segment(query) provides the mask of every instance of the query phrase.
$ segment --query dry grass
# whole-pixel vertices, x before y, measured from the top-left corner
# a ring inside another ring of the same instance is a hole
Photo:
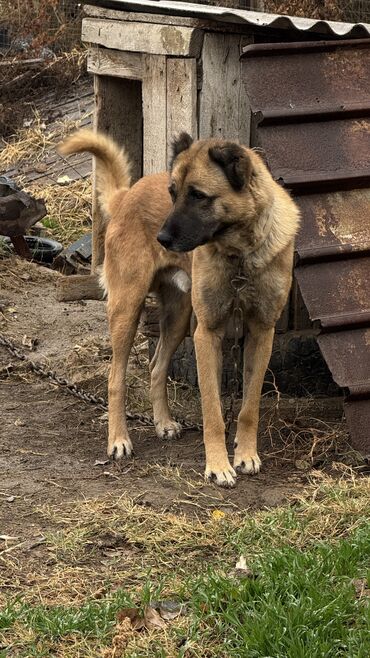
[[[37,198],[41,198],[45,201],[48,213],[42,221],[47,230],[48,234],[66,246],[79,238],[84,233],[91,231],[91,209],[92,189],[91,178],[70,181],[67,185],[52,184],[48,185],[33,185],[29,187],[27,191]]]
[[[201,483],[191,482],[193,497],[204,510],[199,517],[157,511],[140,505],[140,496],[136,501],[126,496],[109,495],[99,500],[76,501],[58,506],[44,506],[35,511],[43,523],[47,523],[51,529],[46,536],[47,564],[29,564],[21,569],[15,553],[0,555],[0,562],[6,569],[0,601],[5,602],[5,592],[12,593],[22,592],[22,599],[31,603],[77,605],[90,598],[97,599],[104,598],[120,587],[128,588],[134,598],[138,596],[149,574],[152,582],[162,582],[164,597],[184,586],[188,576],[204,571],[204,565],[231,568],[240,552],[252,560],[265,552],[267,544],[270,549],[288,546],[303,550],[323,540],[335,542],[348,536],[364,524],[369,514],[370,479],[356,476],[351,469],[339,464],[335,467],[336,475],[332,477],[313,471],[308,485],[301,495],[296,495],[289,505],[275,510],[261,511],[249,516],[232,508],[219,514],[212,508],[206,509]]]
[[[41,117],[39,112],[35,111],[30,127],[22,127],[9,140],[3,140],[3,147],[0,151],[0,169],[6,170],[20,162],[30,160],[38,162],[42,160],[50,149],[55,148],[58,142],[65,138],[69,132],[78,128],[85,117],[82,117],[76,121],[68,120],[57,122],[53,130],[48,129]]]

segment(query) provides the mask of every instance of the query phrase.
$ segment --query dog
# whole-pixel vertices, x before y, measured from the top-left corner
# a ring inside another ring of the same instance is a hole
[[[159,438],[172,438],[180,435],[181,427],[171,416],[167,398],[167,371],[172,355],[187,333],[193,307],[197,323],[194,337],[199,384],[201,396],[206,460],[205,476],[221,486],[232,487],[236,482],[237,472],[251,474],[259,473],[261,463],[257,450],[257,434],[261,391],[272,348],[275,325],[286,302],[291,286],[295,236],[299,226],[299,210],[289,194],[274,181],[262,159],[256,152],[235,142],[216,139],[194,141],[184,132],[173,140],[169,172],[145,176],[130,187],[130,164],[126,153],[105,135],[82,130],[68,138],[59,148],[63,154],[90,151],[97,159],[97,190],[102,208],[107,218],[102,284],[107,292],[107,306],[113,354],[109,382],[109,423],[108,456],[118,459],[133,453],[125,416],[125,374],[141,311],[149,291],[157,294],[160,306],[160,338],[150,366],[151,379],[150,392],[156,431]],[[225,427],[221,408],[220,389],[222,362],[222,342],[234,299],[233,281],[242,275],[243,283],[240,295],[247,335],[244,348],[243,399],[237,422],[233,467],[230,463],[225,441]]]

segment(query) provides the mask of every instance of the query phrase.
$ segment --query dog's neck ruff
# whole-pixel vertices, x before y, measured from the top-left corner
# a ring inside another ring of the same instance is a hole
[[[268,239],[273,226],[275,218],[271,208],[264,222],[262,217],[260,219],[258,232],[255,228],[253,232],[255,239],[252,244],[244,243],[242,241],[237,246],[232,244],[228,245],[220,244],[220,248],[225,254],[227,259],[234,261],[238,260],[242,262],[246,259],[258,255],[258,253],[265,244]],[[261,219],[263,223],[261,227]]]

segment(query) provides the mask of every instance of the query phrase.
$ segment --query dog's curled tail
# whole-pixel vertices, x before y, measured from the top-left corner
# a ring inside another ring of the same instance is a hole
[[[127,156],[124,150],[119,147],[112,139],[101,133],[96,133],[87,129],[81,129],[69,137],[64,141],[58,145],[58,150],[61,154],[65,155],[87,151],[93,154],[97,158],[96,173],[96,186],[101,206],[105,214],[109,216],[109,204],[112,197],[117,191],[124,191],[129,189],[131,181],[130,168],[130,164]]]

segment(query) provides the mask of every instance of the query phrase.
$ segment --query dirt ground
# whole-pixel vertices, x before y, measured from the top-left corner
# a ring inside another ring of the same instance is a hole
[[[331,412],[332,420],[315,420],[311,411],[300,418],[295,401],[287,401],[283,409],[295,408],[293,415],[280,412],[280,433],[271,418],[271,403],[267,405],[261,429],[261,450],[264,467],[259,476],[239,478],[236,489],[226,491],[204,482],[202,476],[204,455],[201,432],[185,432],[182,438],[171,443],[157,440],[152,429],[132,425],[131,431],[136,453],[134,460],[117,465],[106,461],[107,418],[103,410],[78,400],[65,391],[39,378],[0,346],[0,405],[2,412],[0,439],[0,534],[19,537],[18,559],[43,561],[45,549],[41,542],[53,524],[38,509],[47,504],[59,505],[80,499],[94,499],[111,495],[129,495],[139,504],[159,510],[202,515],[214,510],[251,509],[277,506],[299,492],[306,483],[312,465],[327,467],[334,454],[336,460],[343,444],[339,402]],[[14,259],[2,259],[0,263],[0,331],[20,344],[33,360],[42,362],[93,392],[105,396],[110,353],[104,302],[97,301],[57,303],[55,285],[58,274],[39,266]],[[146,345],[143,338],[139,338],[130,365],[130,383],[129,406],[132,410],[150,410],[147,398],[146,376],[147,368]],[[178,416],[199,418],[198,393],[183,386],[170,383],[170,392]],[[34,345],[32,352],[26,345]]]

